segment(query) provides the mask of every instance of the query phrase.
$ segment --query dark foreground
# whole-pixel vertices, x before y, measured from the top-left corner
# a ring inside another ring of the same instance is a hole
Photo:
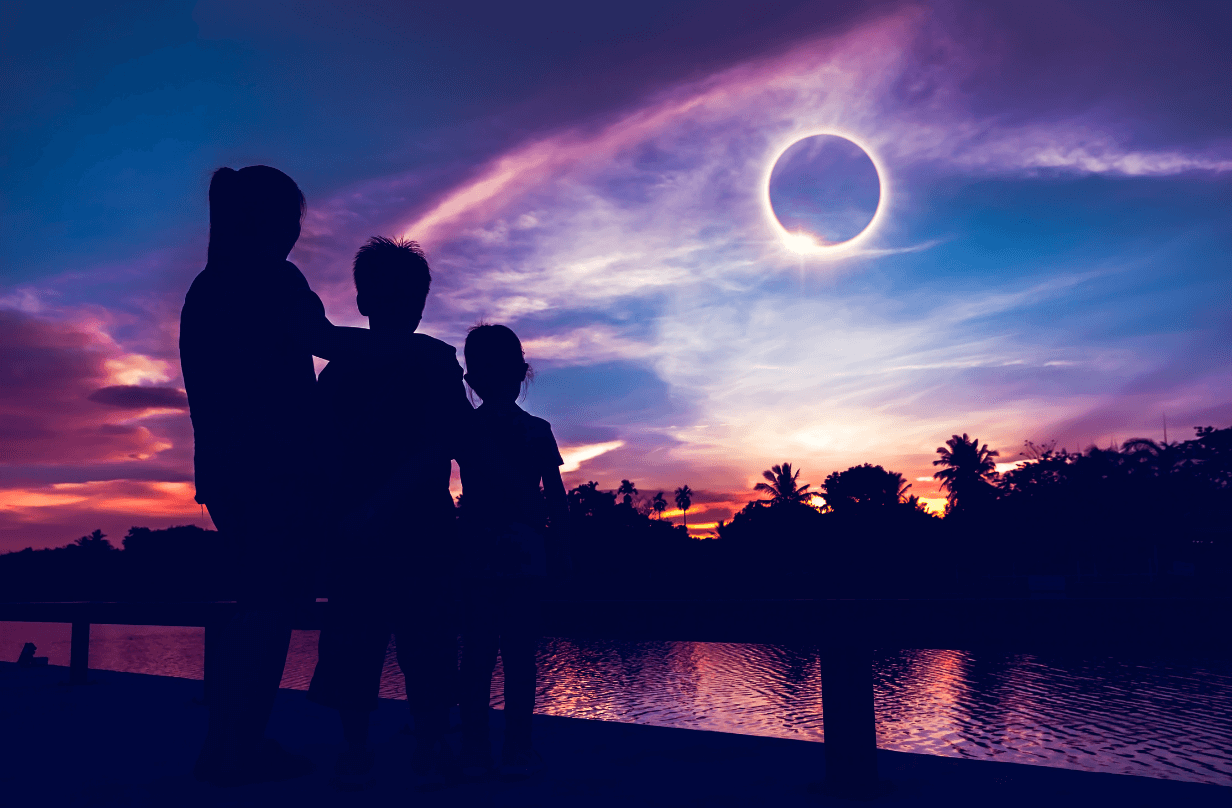
[[[852,805],[856,803],[826,796],[815,786],[825,775],[825,744],[544,716],[536,716],[537,745],[550,765],[540,777],[526,782],[463,785],[428,794],[405,792],[401,779],[410,741],[400,731],[406,720],[405,703],[384,700],[374,719],[373,736],[378,754],[378,777],[367,791],[354,794],[335,791],[329,778],[337,743],[335,715],[306,701],[302,691],[281,691],[269,734],[317,763],[317,773],[298,780],[237,789],[220,789],[196,783],[187,772],[205,729],[206,711],[193,701],[202,694],[200,681],[91,670],[89,686],[65,686],[67,668],[20,669],[10,663],[0,663],[0,790],[6,805],[243,806],[389,805],[458,806],[663,806]],[[878,753],[881,776],[893,785],[893,792],[874,801],[875,805],[1001,806],[1228,806],[1232,789],[1202,784],[882,751]]]

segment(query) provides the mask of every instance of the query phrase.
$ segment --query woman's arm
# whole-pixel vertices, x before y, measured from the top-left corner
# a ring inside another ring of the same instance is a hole
[[[302,273],[289,261],[284,265],[293,272],[289,282],[296,287],[295,298],[290,310],[290,327],[298,343],[312,355],[328,360],[362,353],[372,349],[372,335],[368,329],[332,325],[327,317],[320,297],[312,291]]]
[[[322,313],[320,320],[315,323],[309,335],[309,349],[312,354],[323,359],[330,360],[345,356],[351,356],[369,351],[372,346],[372,335],[368,329],[333,325]]]

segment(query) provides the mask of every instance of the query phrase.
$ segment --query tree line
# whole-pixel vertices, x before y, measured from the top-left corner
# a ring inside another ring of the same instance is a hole
[[[829,473],[817,487],[800,480],[802,472],[788,461],[768,469],[752,492],[757,496],[729,520],[718,523],[716,539],[691,539],[686,528],[694,493],[686,484],[670,493],[682,516],[680,526],[665,519],[667,491],[644,497],[628,478],[609,491],[591,480],[568,491],[576,588],[585,593],[653,597],[727,597],[918,596],[957,594],[1022,594],[1029,576],[1065,576],[1069,590],[1092,595],[1201,590],[1226,591],[1232,575],[1232,430],[1200,427],[1191,440],[1174,442],[1133,439],[1115,447],[1070,451],[1027,441],[1013,469],[997,472],[998,453],[965,433],[946,440],[933,464],[948,503],[942,517],[928,512],[901,473],[868,463]],[[0,590],[11,600],[144,598],[159,599],[226,599],[231,591],[237,549],[215,532],[190,525],[158,530],[134,526],[122,540],[122,551],[98,530],[62,548],[0,554]],[[332,554],[346,551],[327,542],[318,550],[326,567]]]

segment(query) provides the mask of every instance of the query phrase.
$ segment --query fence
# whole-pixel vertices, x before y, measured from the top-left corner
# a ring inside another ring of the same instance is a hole
[[[873,649],[927,648],[1024,652],[1131,652],[1229,657],[1232,653],[1232,598],[1120,598],[1049,600],[989,599],[833,600],[552,600],[544,604],[544,636],[766,643],[810,642],[821,647],[827,790],[852,796],[869,795],[879,790],[871,662]],[[193,626],[205,627],[205,685],[208,695],[212,650],[219,632],[237,607],[234,603],[102,602],[52,603],[0,603],[0,621],[55,622],[72,624],[69,683],[86,682],[91,624]],[[294,628],[320,629],[328,603],[303,604],[291,615]]]

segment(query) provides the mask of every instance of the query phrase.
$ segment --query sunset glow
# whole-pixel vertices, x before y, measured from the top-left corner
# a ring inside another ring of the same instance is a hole
[[[693,536],[709,535],[752,499],[763,469],[790,461],[815,490],[830,473],[868,462],[900,473],[931,512],[945,510],[932,461],[950,435],[969,433],[996,450],[1002,472],[1023,460],[1024,440],[1076,451],[1141,437],[1187,439],[1196,425],[1232,426],[1232,367],[1227,362],[1232,152],[1222,53],[1206,8],[1138,6],[1117,14],[1068,6],[905,2],[839,14],[824,4],[734,28],[727,5],[708,9],[705,37],[648,9],[645,27],[613,21],[576,31],[554,16],[528,13],[488,25],[415,14],[323,4],[301,20],[209,3],[146,14],[96,9],[70,21],[15,20],[20,31],[71,27],[74,58],[51,70],[47,46],[13,40],[13,60],[31,80],[10,83],[6,195],[0,299],[0,551],[62,544],[97,528],[119,537],[132,525],[211,524],[193,498],[193,437],[178,359],[179,314],[188,285],[206,261],[209,172],[222,165],[274,164],[298,181],[309,201],[302,234],[291,255],[338,324],[361,325],[349,267],[357,247],[374,234],[409,236],[424,245],[434,276],[421,330],[460,348],[468,328],[481,320],[513,327],[536,374],[521,406],[551,423],[563,455],[565,485],[635,483],[641,507],[663,490],[673,523],[685,520],[670,493],[686,483],[695,492],[686,518]],[[872,220],[853,238],[834,245],[778,221],[769,198],[773,166],[795,142],[818,133],[842,136],[868,153],[880,185]],[[104,25],[140,32],[111,46],[92,33]]]

